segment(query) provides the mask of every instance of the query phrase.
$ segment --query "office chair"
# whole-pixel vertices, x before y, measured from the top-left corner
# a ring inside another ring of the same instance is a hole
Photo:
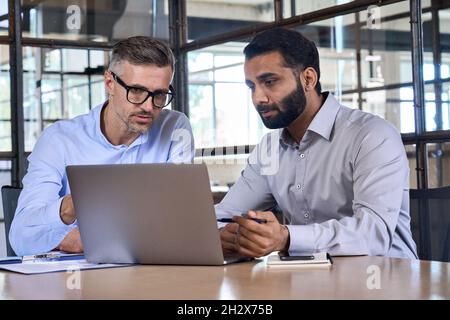
[[[442,188],[424,189],[410,189],[410,204],[411,226],[413,237],[418,247],[418,254],[420,259],[450,262],[450,187],[440,187]]]
[[[4,216],[7,253],[8,256],[14,256],[16,255],[10,245],[9,238],[9,232],[12,221],[13,220],[19,196],[22,188],[18,188],[10,186],[3,186],[1,189],[3,208]]]

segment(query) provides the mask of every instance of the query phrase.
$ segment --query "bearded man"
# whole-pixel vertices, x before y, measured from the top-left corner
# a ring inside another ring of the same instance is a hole
[[[265,126],[275,130],[266,135],[249,156],[248,163],[240,178],[216,208],[217,218],[232,218],[232,223],[219,224],[223,251],[253,257],[260,257],[275,251],[285,251],[308,254],[325,251],[333,255],[374,255],[418,259],[410,228],[409,201],[409,167],[401,136],[395,128],[384,120],[374,115],[345,107],[339,103],[331,93],[321,91],[320,78],[319,55],[315,44],[296,31],[280,28],[275,28],[257,35],[244,50],[245,58],[244,68],[247,86],[251,89],[253,103]],[[275,206],[281,209],[287,223],[282,225],[272,211]],[[268,160],[272,161],[270,167],[277,170],[267,170]]]

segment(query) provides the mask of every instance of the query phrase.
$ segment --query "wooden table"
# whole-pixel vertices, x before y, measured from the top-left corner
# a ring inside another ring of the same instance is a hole
[[[184,299],[254,299],[258,300],[271,299],[450,299],[450,263],[446,263],[377,257],[335,257],[332,269],[282,269],[266,268],[264,259],[221,267],[197,266],[137,266],[122,268],[82,271],[79,275],[80,289],[68,289],[74,286],[74,274],[64,272],[58,273],[27,276],[8,272],[0,272],[0,299]]]

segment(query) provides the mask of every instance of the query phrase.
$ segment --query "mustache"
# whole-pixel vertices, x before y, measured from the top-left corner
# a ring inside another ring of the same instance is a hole
[[[135,113],[131,114],[131,116],[137,116],[152,117],[153,115],[154,114],[143,111],[142,111]]]
[[[278,111],[279,109],[277,105],[278,104],[271,104],[269,105],[258,105],[256,106],[256,110],[260,113],[262,113],[275,110]]]

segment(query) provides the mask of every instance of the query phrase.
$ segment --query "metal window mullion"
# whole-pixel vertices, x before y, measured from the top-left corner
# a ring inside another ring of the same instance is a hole
[[[64,119],[65,117],[65,104],[64,93],[65,95],[64,88],[64,83],[63,64],[63,49],[60,49],[60,58],[61,56],[60,63],[60,71],[59,75],[60,81],[60,99],[61,107],[60,105],[61,114],[61,118]]]
[[[274,0],[274,14],[275,20],[276,22],[280,22],[283,18],[283,0]]]
[[[187,53],[181,52],[181,48],[187,41],[187,27],[186,8],[186,4],[184,0],[179,1],[173,0],[169,0],[169,41],[174,53],[176,61],[174,73],[173,86],[175,89],[176,98],[174,102],[174,107],[173,109],[184,113],[189,117],[188,92],[187,88],[188,84],[188,79],[187,74],[188,70],[187,65]]]
[[[423,66],[423,37],[421,13],[421,0],[410,0],[410,9],[412,45],[412,60],[413,78],[414,100],[415,126],[415,132],[417,137],[420,137],[426,131],[425,118],[425,104],[424,93]],[[428,188],[427,173],[427,164],[426,145],[419,140],[416,147],[417,175],[417,185],[419,189]]]
[[[296,0],[292,0],[290,1],[291,9],[290,7],[291,12],[291,16],[296,16]]]
[[[362,104],[363,100],[362,93],[362,78],[361,57],[361,27],[359,21],[360,23],[360,13],[358,12],[356,13],[355,14],[355,29],[356,49],[355,47],[356,53],[356,58],[357,76],[357,80],[358,102],[358,109],[362,111]]]
[[[26,161],[24,147],[24,125],[23,102],[23,76],[21,30],[21,5],[20,1],[8,0],[9,15],[9,36],[11,43],[9,47],[10,59],[10,78],[11,84],[10,88],[11,106],[11,133],[12,151],[14,155],[12,160],[11,179],[12,186],[20,187],[22,179],[25,173]]]
[[[431,3],[431,16],[432,36],[433,60],[435,75],[433,80],[441,78],[441,47],[439,11],[439,7],[440,1],[432,0]],[[442,130],[443,128],[442,95],[442,85],[439,81],[434,84],[436,116],[435,115],[436,123],[436,130]],[[444,167],[442,153],[442,144],[438,142],[436,150],[436,176],[438,183],[438,188],[444,185],[444,174],[443,169]]]
[[[410,0],[411,24],[412,46],[412,59],[413,77],[414,99],[415,125],[415,134],[417,138],[416,150],[417,172],[417,189],[425,189],[428,187],[427,174],[427,152],[426,143],[419,138],[426,132],[425,113],[425,104],[424,93],[425,95],[423,76],[423,37],[421,13],[421,0]],[[420,253],[422,259],[431,259],[430,223],[428,205],[428,201],[420,201],[419,208],[420,242]]]

